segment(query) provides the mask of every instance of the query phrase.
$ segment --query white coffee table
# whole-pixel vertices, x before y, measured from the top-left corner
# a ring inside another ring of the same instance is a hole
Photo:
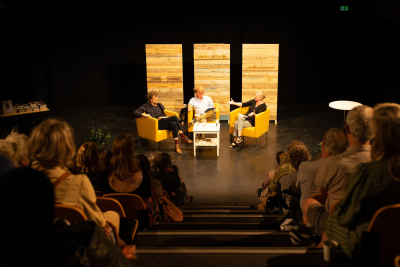
[[[194,156],[196,156],[196,147],[216,146],[217,150],[217,156],[219,156],[220,138],[220,123],[198,123],[200,124],[195,124],[193,128],[193,138],[194,152]],[[205,138],[204,141],[202,140],[199,141],[197,137],[200,134],[215,134],[218,136],[215,138]]]

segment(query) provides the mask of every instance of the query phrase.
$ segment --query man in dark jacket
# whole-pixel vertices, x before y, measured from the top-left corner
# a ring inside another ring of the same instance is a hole
[[[136,118],[143,117],[151,117],[155,118],[159,120],[158,125],[158,130],[169,130],[173,132],[173,136],[175,140],[176,151],[179,155],[183,153],[182,152],[179,146],[178,135],[182,136],[181,137],[181,143],[191,144],[193,142],[183,134],[179,121],[179,118],[176,116],[167,117],[164,112],[165,108],[162,104],[158,102],[158,93],[155,91],[149,91],[145,98],[149,101],[142,106],[134,111],[134,115]]]

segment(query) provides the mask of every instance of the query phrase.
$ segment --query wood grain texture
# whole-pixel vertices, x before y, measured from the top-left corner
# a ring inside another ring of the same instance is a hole
[[[227,103],[230,99],[230,44],[194,44],[194,78],[195,86],[202,86],[205,91],[205,95],[211,97],[214,103],[220,103],[220,115],[229,115],[230,111],[230,107]]]
[[[145,50],[146,50],[147,89],[147,91],[153,90],[158,92],[159,96],[159,102],[163,104],[167,110],[173,111],[178,113],[183,106],[183,82],[182,59],[182,44],[146,44]]]
[[[270,120],[277,120],[278,75],[279,63],[279,44],[243,44],[242,53],[243,53],[242,62],[242,102],[245,102],[254,99],[256,91],[263,91],[266,96],[264,100],[271,112],[270,115]]]

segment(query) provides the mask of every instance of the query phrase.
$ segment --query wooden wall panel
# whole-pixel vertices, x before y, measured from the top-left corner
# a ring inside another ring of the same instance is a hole
[[[278,85],[279,50],[279,44],[243,44],[242,71],[242,102],[245,102],[254,98],[256,91],[263,91],[266,96],[264,101],[271,110],[270,120],[277,120],[277,107]]]
[[[183,82],[182,59],[182,44],[146,44],[146,59],[147,81],[147,91],[156,90],[159,94],[159,101],[165,106],[166,110],[174,111],[179,113],[180,110],[183,106]]]
[[[194,78],[195,86],[202,86],[205,90],[205,95],[211,97],[214,103],[220,103],[220,115],[229,115],[230,111],[230,107],[227,103],[230,99],[230,44],[194,44]]]

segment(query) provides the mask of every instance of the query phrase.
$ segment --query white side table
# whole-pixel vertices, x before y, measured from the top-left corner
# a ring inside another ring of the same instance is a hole
[[[217,156],[219,156],[220,140],[220,124],[218,123],[198,123],[200,124],[195,124],[193,128],[193,138],[194,152],[194,156],[196,156],[196,147],[215,146],[217,149]],[[218,136],[215,138],[206,138],[205,140],[201,140],[199,141],[197,137],[198,134],[215,134]]]
[[[344,100],[340,100],[342,101],[334,101],[329,103],[329,107],[334,108],[332,109],[344,110],[344,115],[343,128],[344,130],[345,120],[345,114],[346,110],[350,110],[357,106],[361,106],[362,104],[357,102]]]

